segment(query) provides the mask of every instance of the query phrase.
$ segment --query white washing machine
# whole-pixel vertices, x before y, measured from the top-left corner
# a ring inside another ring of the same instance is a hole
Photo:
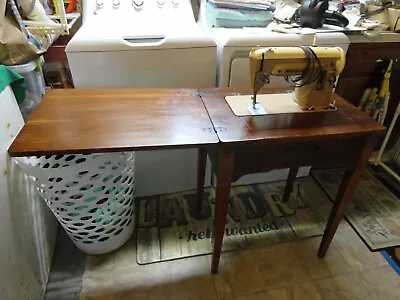
[[[272,32],[268,31],[264,28],[210,28],[207,24],[205,16],[205,0],[201,2],[198,22],[206,30],[210,33],[217,45],[217,86],[222,87],[250,87],[250,80],[249,61],[248,57],[250,49],[254,47],[268,47],[289,46],[312,45],[314,41],[314,35],[285,34]],[[345,34],[340,32],[331,32],[329,33],[317,33],[315,40],[317,46],[330,46],[341,47],[346,53],[349,46],[349,40]],[[281,170],[274,170],[270,172],[257,174],[247,175],[238,180],[235,185],[265,182],[287,179],[288,169]],[[282,76],[271,76],[269,86],[284,86],[289,87],[289,85]],[[310,167],[304,167],[299,170],[298,176],[305,176],[309,174]]]
[[[216,69],[216,44],[210,36],[195,20],[190,0],[84,0],[83,5],[83,24],[66,48],[66,52],[75,88],[115,88],[119,87],[166,88],[198,88],[215,87]],[[177,150],[142,152],[136,153],[136,196],[161,194],[191,189],[195,188],[197,176],[197,150]],[[211,171],[207,169],[206,184],[211,182]]]

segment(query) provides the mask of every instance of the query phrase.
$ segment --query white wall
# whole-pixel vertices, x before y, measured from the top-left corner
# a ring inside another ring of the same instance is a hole
[[[43,298],[51,263],[55,240],[58,229],[58,224],[48,208],[35,192],[29,180],[20,170],[13,160],[8,157],[7,150],[13,139],[22,127],[24,123],[17,104],[11,89],[7,87],[0,95],[0,300],[7,300],[15,299],[20,300],[25,299],[38,300]]]

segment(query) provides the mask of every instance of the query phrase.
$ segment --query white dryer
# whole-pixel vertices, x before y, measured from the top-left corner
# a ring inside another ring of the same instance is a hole
[[[195,20],[190,0],[84,0],[83,5],[83,24],[67,46],[66,52],[75,88],[153,87],[158,88],[198,88],[215,87],[216,69],[216,44],[210,36]],[[136,152],[136,196],[161,194],[196,188],[197,152],[193,150],[174,150],[146,152]],[[207,170],[206,184],[210,182],[210,170]]]
[[[254,47],[268,47],[291,46],[312,45],[314,41],[314,35],[287,34],[271,32],[263,28],[252,27],[250,28],[210,28],[207,24],[205,16],[205,0],[203,0],[200,5],[199,20],[198,22],[210,33],[217,45],[217,86],[222,87],[250,87],[250,82],[249,61],[248,57],[250,49]],[[349,46],[349,40],[344,33],[336,32],[328,33],[317,33],[315,40],[317,46],[336,46],[340,47],[346,52]],[[288,169],[283,169],[259,174],[247,175],[238,180],[235,184],[236,185],[273,181],[286,179],[288,173]],[[289,84],[285,81],[283,77],[271,76],[269,86],[284,86],[289,87]],[[304,176],[308,175],[310,167],[304,167],[299,170],[298,176]]]

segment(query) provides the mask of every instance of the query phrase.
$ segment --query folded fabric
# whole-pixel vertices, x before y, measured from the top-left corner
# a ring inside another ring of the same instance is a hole
[[[16,99],[18,103],[22,103],[25,99],[26,95],[26,84],[23,76],[11,70],[5,66],[4,65],[0,65],[0,92],[4,90],[8,85],[10,85],[14,93]],[[1,102],[0,105],[1,107]]]
[[[284,24],[282,23],[270,22],[266,29],[269,31],[272,31],[281,33],[296,34],[308,35],[309,34],[315,34],[317,31],[314,29],[310,28],[306,28],[294,27],[289,24]]]
[[[252,27],[264,27],[268,25],[273,19],[273,12],[266,10],[251,10],[233,9],[215,8],[211,3],[206,3],[206,15],[207,21],[209,26],[214,27],[227,27],[231,28]]]
[[[215,7],[220,8],[242,9],[255,10],[270,10],[275,7],[275,0],[239,0],[235,1],[229,0],[209,0],[207,1],[215,6]]]

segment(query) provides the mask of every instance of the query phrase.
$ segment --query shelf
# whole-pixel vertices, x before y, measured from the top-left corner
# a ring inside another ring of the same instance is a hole
[[[30,33],[39,35],[48,34],[53,34],[68,35],[71,28],[80,17],[82,15],[79,13],[71,13],[65,15],[65,22],[63,22],[62,17],[57,15],[49,16],[52,20],[58,21],[60,23],[54,23],[54,24],[36,21],[23,20],[23,22],[26,27]]]
[[[59,63],[68,64],[67,56],[66,55],[65,50],[66,46],[72,38],[74,34],[70,34],[72,35],[61,36],[48,48],[46,53],[44,54],[44,58],[46,63]]]
[[[24,24],[30,33],[38,35],[51,34],[68,35],[71,28],[81,16],[81,10],[80,1],[77,1],[77,12],[66,14],[63,2],[63,0],[56,0],[58,5],[59,9],[58,15],[53,15],[47,16],[52,20],[56,21],[56,23],[50,23],[42,21],[23,20]]]

